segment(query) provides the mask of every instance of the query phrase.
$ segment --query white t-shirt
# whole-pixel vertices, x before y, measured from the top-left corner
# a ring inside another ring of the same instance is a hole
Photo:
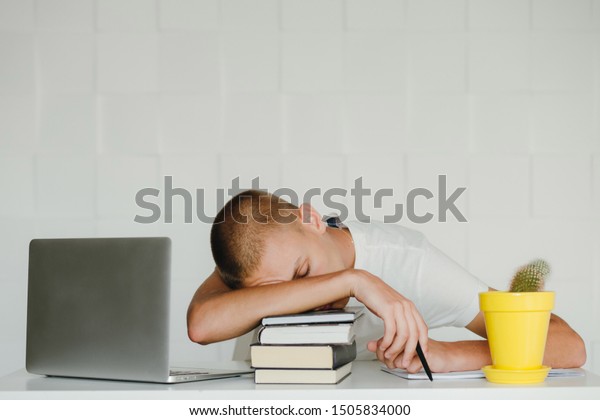
[[[355,221],[349,221],[344,224],[350,229],[355,247],[355,268],[365,270],[379,277],[394,289],[414,303],[430,329],[443,326],[463,327],[470,323],[479,312],[478,293],[488,290],[488,286],[475,277],[457,263],[428,242],[422,233],[402,226],[375,221],[366,224]],[[365,352],[367,341],[379,339],[383,334],[383,321],[367,310],[365,316],[361,317],[357,330],[357,344],[359,353]],[[349,305],[363,305],[354,299]],[[373,353],[367,352],[366,357],[374,357]]]

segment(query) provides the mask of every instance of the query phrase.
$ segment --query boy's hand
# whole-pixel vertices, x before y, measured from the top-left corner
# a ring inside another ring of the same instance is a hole
[[[446,372],[450,370],[449,359],[449,352],[453,349],[450,347],[453,343],[442,342],[431,339],[429,340],[428,351],[424,353],[428,364],[432,372]],[[375,347],[376,342],[370,342],[368,348],[372,351],[376,351],[379,359],[386,364],[387,367],[392,368],[403,368],[412,374],[423,370],[422,363],[416,354],[406,367],[403,364],[403,355],[401,354],[394,360],[382,359],[382,355],[379,350]]]
[[[379,278],[364,270],[353,270],[356,274],[352,289],[352,295],[366,306],[372,312],[384,321],[384,336],[377,341],[373,341],[368,344],[369,350],[376,351],[377,357],[389,367],[400,367],[407,368],[416,356],[416,346],[419,341],[423,350],[427,354],[428,346],[428,329],[422,317],[416,308],[413,302],[407,299]]]

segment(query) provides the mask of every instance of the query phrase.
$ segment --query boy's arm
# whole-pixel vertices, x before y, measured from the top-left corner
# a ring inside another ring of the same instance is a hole
[[[586,360],[586,355],[585,344],[579,335],[562,319],[555,314],[551,314],[543,362],[544,365],[556,368],[570,368],[582,366]],[[486,338],[485,324],[483,312],[479,312],[473,320],[466,328],[479,335]],[[491,359],[489,352],[489,346],[487,340],[483,341],[479,341],[481,348],[479,357],[484,359],[485,364],[491,364]],[[457,352],[457,363],[465,363],[465,359],[470,359],[477,358],[477,354],[472,352],[467,351],[461,356],[461,352]]]
[[[586,362],[586,353],[585,344],[580,336],[561,318],[555,314],[551,314],[543,362],[544,365],[556,368],[566,368],[581,367]],[[484,338],[488,338],[485,327],[484,313],[480,311],[476,316],[465,328]],[[481,342],[485,344],[482,351],[485,354],[486,364],[491,364],[491,359],[487,340]],[[490,292],[497,289],[489,288]],[[469,356],[469,352],[467,352],[467,357]]]
[[[207,344],[237,337],[255,328],[263,317],[267,316],[307,311],[351,295],[350,276],[343,272],[316,277],[286,281],[259,286],[233,290],[224,284],[216,268],[197,290],[189,306],[187,315],[188,335],[191,340],[203,344]]]
[[[376,276],[362,270],[349,269],[323,275],[234,290],[229,289],[222,281],[217,271],[213,272],[197,290],[189,306],[187,315],[188,333],[191,340],[203,344],[225,340],[239,336],[255,328],[264,316],[303,312],[350,297],[355,297],[384,322],[385,333],[379,343],[381,350],[395,359],[398,354],[410,361],[414,355],[417,342],[421,342],[424,352],[427,348],[427,327],[413,304]],[[406,345],[407,351],[403,352]]]
[[[440,372],[449,371],[475,370],[492,363],[487,340],[479,340],[448,342],[441,342],[430,340],[430,353],[426,356],[432,370]],[[545,351],[542,364],[556,368],[567,368],[580,367],[586,362],[586,355],[585,344],[579,335],[563,320],[555,314],[551,314]],[[483,338],[487,338],[483,313],[479,312],[466,328]],[[416,358],[411,361],[410,371],[417,371],[421,369],[420,361]]]

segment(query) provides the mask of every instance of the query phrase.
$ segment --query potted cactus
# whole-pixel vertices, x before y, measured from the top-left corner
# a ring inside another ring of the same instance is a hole
[[[536,260],[518,269],[513,278],[508,292],[498,291],[480,293],[480,307],[484,314],[489,346],[493,365],[482,368],[489,382],[502,383],[535,383],[544,381],[551,367],[542,365],[551,311],[554,305],[554,292],[543,291],[546,276],[550,273],[550,268],[544,260]]]

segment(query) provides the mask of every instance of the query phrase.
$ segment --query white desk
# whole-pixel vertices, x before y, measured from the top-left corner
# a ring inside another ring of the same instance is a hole
[[[444,399],[600,399],[600,376],[586,372],[585,377],[549,378],[543,384],[529,385],[501,385],[489,383],[484,379],[453,381],[443,381],[405,380],[381,371],[379,362],[354,362],[352,374],[337,385],[255,385],[251,376],[169,385],[113,381],[60,378],[52,378],[28,374],[25,370],[21,370],[0,379],[0,399],[99,399],[130,400],[134,399],[187,400],[280,400],[287,399],[302,400],[306,399],[319,400],[376,400],[393,399],[397,400]]]

